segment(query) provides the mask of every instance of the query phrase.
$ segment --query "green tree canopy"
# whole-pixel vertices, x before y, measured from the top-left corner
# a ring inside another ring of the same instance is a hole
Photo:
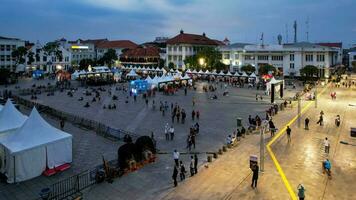
[[[103,57],[101,58],[101,62],[103,62],[103,63],[108,65],[110,67],[114,64],[115,60],[118,60],[118,57],[115,50],[113,49],[108,49],[108,51],[104,53]]]
[[[241,67],[241,71],[243,71],[247,73],[251,73],[256,71],[256,68],[253,66],[249,64],[248,64],[246,65],[245,65]]]
[[[54,56],[60,61],[64,60],[63,59],[63,54],[59,47],[59,43],[55,42],[49,42],[42,48],[46,55],[49,55]]]
[[[190,56],[187,57],[184,61],[186,66],[193,69],[197,69],[197,70],[201,68],[211,70],[215,69],[219,71],[224,70],[228,67],[222,63],[221,60],[222,56],[221,54],[216,48],[212,47],[204,47],[198,51],[196,55]]]
[[[79,63],[79,69],[82,70],[87,70],[89,65],[94,66],[96,65],[94,64],[96,64],[94,60],[90,59],[82,59]]]
[[[11,54],[12,56],[13,57],[14,57],[17,64],[24,64],[26,59],[25,58],[25,57],[27,53],[27,48],[23,46],[18,47],[17,49],[13,50]]]
[[[264,75],[270,73],[268,72],[273,72],[275,74],[277,71],[276,67],[272,66],[274,65],[267,64],[265,65],[263,65],[259,66],[259,67],[258,71],[259,75]]]
[[[4,68],[0,68],[0,84],[6,84],[10,82],[8,81],[10,76],[10,72],[9,69]]]
[[[313,77],[318,74],[318,68],[315,66],[311,65],[307,65],[301,69],[300,68],[300,72],[301,76],[307,78],[305,79],[309,79]]]
[[[352,71],[355,72],[356,72],[356,61],[352,61],[351,66],[352,64]]]
[[[28,64],[30,65],[35,61],[34,54],[31,50],[27,55],[28,60],[27,63]]]

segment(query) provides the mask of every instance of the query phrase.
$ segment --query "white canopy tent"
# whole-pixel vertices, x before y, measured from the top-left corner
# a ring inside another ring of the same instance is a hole
[[[247,72],[243,72],[241,76],[242,77],[247,77],[249,76],[245,73]]]
[[[126,76],[127,77],[139,77],[139,76],[135,71],[133,68]]]
[[[14,130],[22,126],[26,120],[28,118],[27,117],[17,110],[13,104],[10,99],[8,99],[5,105],[0,112],[0,134],[8,132],[12,130]]]
[[[254,72],[248,77],[253,78],[257,78],[256,74]]]
[[[191,73],[191,70],[190,69],[186,69],[188,70],[184,73]]]
[[[72,162],[72,135],[71,135],[53,127],[49,124],[41,117],[36,108],[33,109],[29,117],[23,125],[13,133],[0,137],[0,145],[4,151],[4,155],[6,159],[6,165],[1,167],[1,171],[4,171],[7,178],[8,183],[20,182],[39,176],[47,168],[52,169],[63,164]]]
[[[226,75],[228,76],[232,76],[231,72],[229,70]]]

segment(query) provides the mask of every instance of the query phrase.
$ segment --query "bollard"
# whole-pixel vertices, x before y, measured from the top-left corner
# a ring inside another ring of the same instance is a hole
[[[212,162],[212,157],[213,156],[209,155],[207,157],[207,162]]]
[[[218,154],[217,153],[213,153],[213,158],[216,159],[218,158]]]
[[[222,149],[219,149],[218,152],[221,156],[223,154]]]
[[[222,147],[223,152],[226,152],[227,151],[227,147],[225,146]]]

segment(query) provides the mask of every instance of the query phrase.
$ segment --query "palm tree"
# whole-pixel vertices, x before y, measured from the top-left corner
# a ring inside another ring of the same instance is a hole
[[[45,52],[45,55],[49,56],[47,55],[54,56],[60,63],[63,59],[63,54],[59,47],[59,43],[55,42],[49,42],[41,49]],[[50,62],[51,61],[47,62],[50,63]]]
[[[25,61],[25,56],[27,53],[27,48],[23,46],[21,46],[19,47],[13,51],[12,52],[11,54],[15,59],[16,64],[24,64],[26,60]]]

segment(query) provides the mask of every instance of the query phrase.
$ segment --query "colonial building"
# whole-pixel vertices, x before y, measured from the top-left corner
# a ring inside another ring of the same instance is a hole
[[[98,45],[96,47],[97,59],[100,59],[108,50],[109,49],[113,49],[115,50],[118,57],[123,53],[123,50],[128,49],[133,49],[139,46],[135,43],[129,40],[115,40],[113,41],[105,41],[98,43]]]
[[[120,56],[120,61],[122,65],[127,66],[154,67],[156,67],[160,65],[160,49],[156,47],[152,46],[148,46],[150,47],[138,47],[134,49],[129,49],[124,51]]]
[[[184,33],[182,29],[179,34],[172,38],[168,40],[167,39],[166,56],[166,61],[165,65],[168,66],[170,62],[171,63],[172,63],[179,68],[181,68],[185,69],[185,67],[184,60],[189,56],[195,55],[198,51],[204,47],[216,47],[225,43],[222,43],[222,42],[208,38],[204,32],[202,35]]]
[[[316,44],[305,42],[298,43],[295,43],[279,45],[260,45],[241,43],[237,43],[220,47],[220,51],[222,52],[222,62],[227,65],[229,65],[231,71],[238,71],[240,67],[249,64],[256,67],[257,70],[259,66],[269,64],[275,66],[285,76],[300,76],[299,70],[307,65],[313,65],[319,67],[319,75],[322,77],[328,77],[330,68],[338,64],[341,64],[342,54],[341,44],[337,43],[339,45],[331,45],[331,43],[324,43]]]
[[[28,58],[30,57],[26,56],[26,60],[27,68],[30,70],[40,69],[46,71],[44,72],[53,73],[61,69],[65,70],[69,70],[71,66],[72,55],[71,52],[64,48],[63,46],[59,45],[59,51],[61,51],[62,57],[61,59],[52,54],[49,55],[48,53],[43,50],[43,46],[38,40],[35,44],[28,46],[28,55],[30,51],[31,52],[35,55],[33,55],[34,62],[30,63]]]
[[[25,46],[25,41],[15,38],[9,38],[0,36],[0,68],[4,68],[8,69],[13,72],[17,71],[16,70],[16,62],[15,58],[12,57],[12,51],[16,49],[21,46]]]

